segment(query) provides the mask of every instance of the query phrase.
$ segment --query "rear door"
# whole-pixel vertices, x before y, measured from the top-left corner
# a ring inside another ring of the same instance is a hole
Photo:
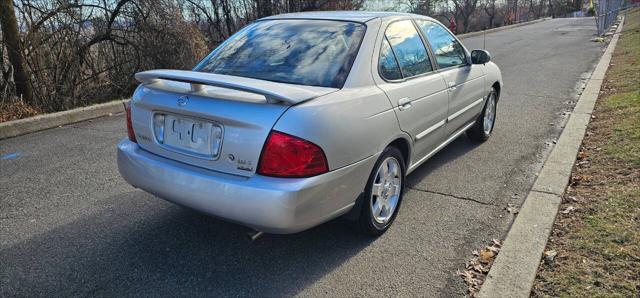
[[[380,48],[378,60],[378,74],[383,80],[378,85],[387,95],[391,101],[399,121],[401,129],[408,133],[414,140],[413,158],[418,159],[432,151],[443,139],[443,132],[447,111],[447,103],[448,99],[447,88],[443,77],[434,71],[432,63],[425,45],[416,28],[411,20],[399,20],[391,23],[386,27]],[[413,164],[418,160],[412,160]]]
[[[462,45],[451,33],[438,23],[422,19],[417,19],[416,23],[426,38],[430,46],[438,68],[445,80],[449,91],[449,100],[447,117],[446,132],[447,136],[452,134],[459,130],[460,128],[474,119],[482,109],[486,92],[485,87],[483,65],[475,65],[471,64],[466,51]]]

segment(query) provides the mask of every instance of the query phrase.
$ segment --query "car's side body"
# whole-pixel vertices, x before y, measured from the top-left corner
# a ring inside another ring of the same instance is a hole
[[[211,95],[200,89],[187,92],[171,85],[173,80],[184,81],[189,74],[177,73],[173,79],[165,72],[137,77],[144,82],[133,95],[131,113],[138,144],[125,139],[118,146],[118,164],[122,176],[131,184],[173,202],[270,233],[293,233],[309,228],[346,213],[353,208],[363,192],[378,157],[390,145],[397,147],[404,156],[408,174],[471,126],[483,109],[484,102],[492,87],[499,92],[503,86],[500,71],[494,63],[472,64],[468,50],[464,65],[439,69],[424,34],[417,33],[425,47],[433,70],[410,78],[387,80],[380,73],[380,54],[387,28],[395,23],[410,21],[420,33],[417,21],[422,20],[441,26],[434,19],[411,14],[351,12],[319,12],[273,16],[264,20],[295,19],[314,19],[356,22],[366,26],[357,54],[342,88],[293,86],[241,78],[235,81],[223,76],[203,75],[198,79],[205,85],[222,87],[237,90],[232,94],[221,95],[219,88]],[[222,122],[221,151],[213,159],[204,159],[154,145],[150,124],[157,110]],[[302,138],[320,147],[324,152],[329,171],[317,176],[302,178],[282,178],[262,176],[256,173],[260,151],[270,131],[277,131]],[[189,94],[189,103],[176,108],[176,101],[181,94]],[[267,104],[251,98],[252,91],[267,97]],[[171,81],[158,88],[150,87],[164,79]],[[256,86],[254,90],[239,85]],[[227,100],[211,100],[211,96]],[[240,159],[244,168],[238,165]]]

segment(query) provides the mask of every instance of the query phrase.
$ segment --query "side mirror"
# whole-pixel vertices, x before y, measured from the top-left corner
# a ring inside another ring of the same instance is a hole
[[[488,51],[484,50],[476,49],[471,52],[471,59],[473,64],[483,64],[487,63],[491,60],[491,56]]]

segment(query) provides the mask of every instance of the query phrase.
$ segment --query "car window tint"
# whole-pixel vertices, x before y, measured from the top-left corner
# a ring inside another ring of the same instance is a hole
[[[446,30],[440,25],[433,22],[422,20],[417,20],[417,23],[428,41],[435,56],[436,62],[440,68],[445,68],[459,65],[466,64],[466,56],[465,51],[461,44],[453,37],[453,35]]]
[[[380,75],[384,78],[388,80],[396,80],[402,78],[402,74],[398,65],[394,54],[387,40],[386,37],[383,41],[382,46],[380,52],[379,65],[379,69]]]
[[[410,77],[428,72],[432,70],[431,64],[425,47],[418,33],[413,24],[410,20],[393,22],[387,29],[385,34],[396,56],[404,77]]]
[[[215,50],[193,69],[197,71],[296,84],[338,88],[342,87],[357,54],[360,43],[366,29],[365,25],[351,22],[316,20],[267,20],[254,23],[233,36]]]

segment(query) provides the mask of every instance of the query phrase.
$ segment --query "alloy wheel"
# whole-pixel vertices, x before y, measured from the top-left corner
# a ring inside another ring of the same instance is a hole
[[[398,160],[393,157],[387,157],[380,165],[377,171],[375,179],[372,187],[370,200],[372,217],[377,224],[385,225],[391,219],[399,202],[402,184],[402,172]]]
[[[491,93],[488,98],[487,105],[485,109],[483,125],[484,134],[489,135],[491,132],[494,124],[496,111],[495,98],[495,93]]]

